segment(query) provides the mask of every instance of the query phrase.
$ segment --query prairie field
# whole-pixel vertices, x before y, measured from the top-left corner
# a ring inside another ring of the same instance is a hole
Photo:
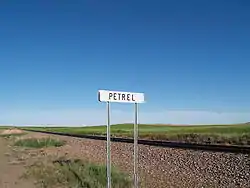
[[[221,125],[177,125],[145,124],[139,124],[139,138],[143,139],[160,140],[176,141],[181,142],[196,143],[219,144],[247,145],[250,145],[250,124],[243,124]],[[96,126],[74,127],[29,127],[28,129],[42,130],[45,131],[58,132],[75,134],[96,135],[106,135],[106,125]],[[111,135],[114,137],[133,137],[133,132],[134,124],[117,124],[115,125],[111,125]]]

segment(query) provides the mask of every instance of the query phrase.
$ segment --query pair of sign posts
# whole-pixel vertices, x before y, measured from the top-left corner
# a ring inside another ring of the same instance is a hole
[[[106,102],[107,104],[107,188],[111,188],[111,165],[110,144],[110,103],[112,102],[125,103],[133,103],[134,105],[135,111],[134,118],[134,188],[138,188],[138,105],[139,103],[143,103],[145,102],[144,97],[144,93],[139,93],[127,92],[117,91],[99,90],[98,93],[98,100],[101,102]]]

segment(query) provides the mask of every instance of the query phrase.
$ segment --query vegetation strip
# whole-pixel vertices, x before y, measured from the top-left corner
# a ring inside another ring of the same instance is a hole
[[[217,152],[223,152],[238,153],[249,154],[250,152],[250,147],[246,146],[235,146],[229,145],[231,146],[225,145],[214,145],[196,144],[186,143],[172,142],[164,141],[146,140],[138,139],[138,144],[154,146],[175,148],[186,149],[201,150]],[[42,133],[51,134],[57,135],[74,137],[101,140],[106,140],[106,138],[107,137],[103,136],[85,135],[73,134],[54,132],[37,130],[27,129],[23,129],[23,130]],[[117,142],[134,143],[133,139],[129,138],[113,138],[115,137],[111,138],[111,141]]]
[[[37,181],[37,185],[44,188],[61,187],[90,188],[106,188],[106,166],[102,165],[97,165],[89,162],[76,159],[77,160],[69,159],[59,159],[57,160],[44,162],[40,160],[31,166],[27,167],[27,170],[23,177],[27,179],[30,178],[35,178]],[[113,167],[111,177],[112,175],[112,186],[122,188],[128,188],[132,187],[132,182],[128,175],[119,171]]]
[[[6,138],[13,137],[17,137],[22,136],[28,133],[16,133],[18,134],[12,133],[14,134],[0,134],[0,137],[8,137]]]
[[[212,144],[235,145],[250,145],[250,123],[243,124],[223,125],[201,125],[197,126],[191,125],[182,126],[174,125],[139,124],[139,138],[149,140],[161,140],[175,142],[195,143],[204,144]],[[106,136],[106,126],[95,126],[73,127],[53,127],[47,126],[45,127],[23,127],[23,128],[53,132],[57,132],[74,134],[85,135],[97,135]],[[133,138],[133,124],[118,124],[114,125],[111,125],[111,137]]]
[[[40,148],[53,146],[55,147],[59,147],[64,145],[64,142],[60,140],[56,140],[51,138],[39,138],[41,139],[33,138],[28,138],[26,139],[21,139],[17,140],[14,144],[15,146],[19,146],[35,148]]]

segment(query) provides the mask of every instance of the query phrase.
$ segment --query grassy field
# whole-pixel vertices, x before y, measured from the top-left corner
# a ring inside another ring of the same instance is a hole
[[[219,125],[183,126],[157,125],[141,124],[139,126],[139,137],[144,139],[163,140],[178,141],[185,142],[194,143],[227,144],[250,145],[250,124]],[[75,128],[69,127],[32,127],[29,129],[43,130],[55,132],[72,133],[77,134],[106,135],[106,126],[95,126],[93,127],[79,127]],[[133,124],[119,124],[117,125],[111,125],[111,132],[112,136],[127,137],[133,137]]]

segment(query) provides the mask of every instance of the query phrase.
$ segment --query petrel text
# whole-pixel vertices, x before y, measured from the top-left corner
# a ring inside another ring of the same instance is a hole
[[[144,101],[144,93],[135,93],[131,92],[113,91],[103,90],[99,90],[98,94],[99,100],[99,101],[104,102],[111,102],[128,103],[143,103]]]

